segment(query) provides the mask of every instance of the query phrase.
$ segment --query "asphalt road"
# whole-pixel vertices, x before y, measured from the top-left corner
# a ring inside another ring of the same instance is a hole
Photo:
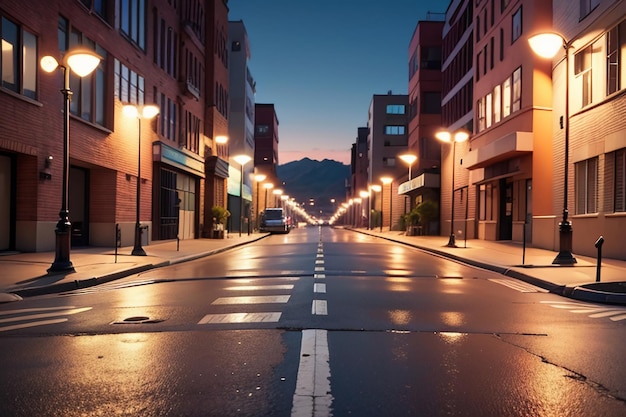
[[[0,416],[93,416],[97,415],[172,416],[626,416],[626,308],[577,302],[547,293],[528,284],[382,240],[349,231],[315,227],[296,230],[200,260],[174,265],[77,292],[36,297],[0,306]]]

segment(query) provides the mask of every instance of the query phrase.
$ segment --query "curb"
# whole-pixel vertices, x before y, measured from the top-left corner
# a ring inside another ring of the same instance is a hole
[[[170,260],[165,260],[159,263],[142,265],[131,268],[106,275],[82,279],[64,283],[32,288],[20,289],[6,293],[1,293],[10,301],[17,301],[22,298],[43,295],[58,293],[86,288],[106,283],[132,275],[141,273],[146,271],[171,265],[195,260],[230,250],[265,238],[270,235],[263,235],[258,238],[212,250]]]
[[[588,287],[599,286],[608,286],[613,287],[621,284],[617,283],[592,283],[571,287],[557,284],[537,278],[509,268],[489,264],[465,258],[443,251],[410,243],[384,236],[380,236],[353,229],[349,230],[412,247],[420,250],[462,263],[494,272],[523,281],[544,289],[554,294],[582,301],[609,304],[626,305],[626,293],[605,291]],[[626,289],[626,283],[622,284]]]

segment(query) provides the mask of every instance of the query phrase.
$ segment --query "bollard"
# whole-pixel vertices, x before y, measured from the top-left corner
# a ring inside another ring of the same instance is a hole
[[[116,229],[115,236],[116,234],[115,249],[115,263],[117,263],[118,247],[122,246],[121,245],[121,230],[118,223],[117,225],[116,223]]]
[[[596,278],[596,282],[600,282],[601,278],[601,273],[602,251],[602,246],[604,242],[604,240],[603,236],[600,236],[596,241],[594,245],[597,249],[598,250],[597,261]]]

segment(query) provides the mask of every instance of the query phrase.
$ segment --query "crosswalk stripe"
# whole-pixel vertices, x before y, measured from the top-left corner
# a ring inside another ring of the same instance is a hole
[[[626,320],[626,308],[605,307],[598,305],[579,302],[557,301],[541,301],[542,304],[547,304],[553,308],[567,310],[572,313],[579,314],[586,314],[591,318],[604,318],[606,317],[613,321],[617,321]]]
[[[92,307],[86,307],[80,308],[68,309],[60,311],[47,313],[27,315],[6,318],[0,319],[0,323],[5,323],[21,321],[29,320],[46,318],[66,315],[70,315],[77,314],[82,312],[87,311],[92,309]]]
[[[489,281],[502,285],[506,286],[517,291],[525,293],[543,292],[547,293],[549,291],[531,284],[511,279],[489,279]]]
[[[286,290],[292,290],[295,285],[287,284],[278,285],[262,285],[256,286],[252,285],[240,286],[236,286],[226,287],[225,290],[234,291],[253,291]]]
[[[327,301],[325,300],[313,300],[312,305],[312,314],[315,315],[327,315],[328,313],[327,305]]]
[[[219,305],[242,304],[263,304],[288,303],[290,296],[288,295],[279,295],[277,296],[253,296],[231,297],[221,297],[217,299],[212,302],[213,305]]]
[[[249,313],[243,312],[241,313],[215,314],[206,314],[197,324],[218,324],[241,323],[279,322],[282,313],[278,312],[271,312]]]
[[[314,292],[317,293],[326,293],[326,284],[320,283],[315,283],[314,286]]]
[[[66,318],[60,318],[56,319],[40,321],[17,324],[9,326],[0,327],[0,331],[7,331],[20,329],[33,327],[45,325],[63,323],[69,320]]]

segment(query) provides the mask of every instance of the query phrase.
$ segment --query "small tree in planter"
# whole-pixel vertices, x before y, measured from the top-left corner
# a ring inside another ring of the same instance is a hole
[[[213,238],[224,238],[225,225],[230,215],[229,211],[223,207],[219,206],[213,206],[211,210],[213,219]]]
[[[415,227],[420,224],[420,215],[416,207],[406,214],[404,222],[406,226],[406,235],[410,236],[415,235]]]
[[[423,234],[428,235],[430,230],[429,226],[431,222],[439,217],[439,208],[437,202],[430,200],[425,200],[417,205],[414,210],[416,210],[419,216],[419,223],[422,228]]]

